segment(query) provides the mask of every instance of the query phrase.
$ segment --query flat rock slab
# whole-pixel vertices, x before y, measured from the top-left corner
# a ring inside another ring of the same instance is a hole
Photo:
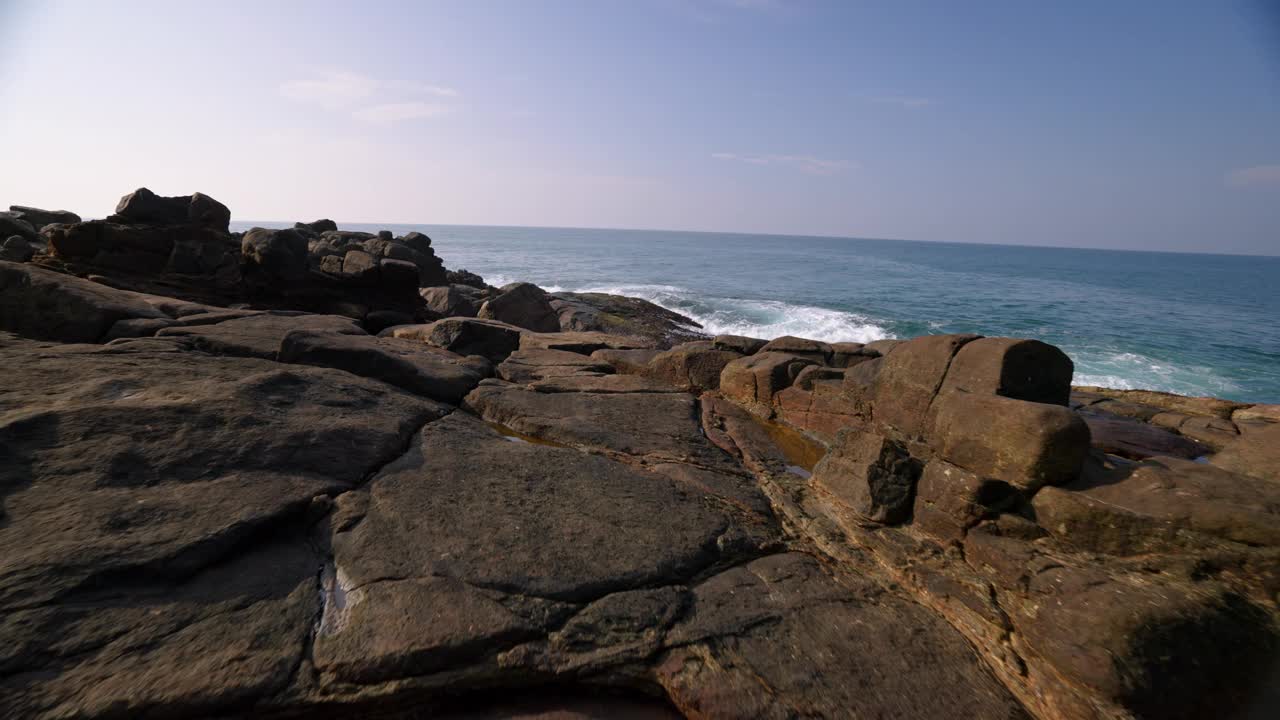
[[[319,497],[345,491],[403,451],[405,441],[425,422],[446,413],[448,407],[345,372],[181,351],[177,340],[147,338],[109,346],[42,343],[0,336],[0,358],[10,379],[0,389],[0,599],[0,705],[23,715],[206,715],[282,688],[296,666],[317,609],[317,574],[321,559],[308,539],[307,520]]]
[[[445,350],[406,339],[302,330],[289,332],[282,340],[278,361],[336,368],[371,379],[380,380],[434,400],[456,404],[483,379],[492,373],[492,366],[486,359],[476,356],[465,358]]]
[[[155,336],[189,338],[196,348],[213,354],[273,360],[277,358],[284,337],[291,332],[303,330],[314,332],[354,335],[368,335],[353,319],[339,316],[271,312],[197,327],[170,327],[158,331]]]
[[[613,368],[609,363],[577,353],[560,350],[530,348],[518,350],[506,358],[497,368],[498,377],[513,383],[528,383],[549,378],[600,375],[613,372]]]
[[[426,426],[409,452],[371,480],[366,512],[357,525],[334,536],[335,564],[349,590],[393,579],[451,577],[476,587],[560,600],[583,601],[619,590],[683,580],[720,559],[717,541],[731,529],[731,516],[702,502],[677,482],[597,456],[570,449],[510,441],[473,417],[456,413]],[[364,634],[375,631],[348,624],[348,631]]]
[[[163,319],[169,317],[137,294],[115,289],[84,279],[24,264],[0,261],[0,330],[9,331],[31,338],[57,340],[65,342],[98,342],[116,321],[127,319]]]
[[[667,644],[676,646],[658,666],[659,677],[675,705],[688,716],[723,718],[855,717],[880,718],[1027,718],[1019,703],[990,675],[965,639],[942,620],[914,603],[885,594],[869,582],[842,587],[811,556],[790,553],[765,557],[717,575],[695,588],[692,612],[668,634]]]
[[[575,447],[720,467],[730,460],[725,453],[707,442],[700,432],[696,400],[690,395],[679,393],[545,393],[505,383],[486,380],[468,396],[465,404],[486,420],[505,426],[525,435]]]

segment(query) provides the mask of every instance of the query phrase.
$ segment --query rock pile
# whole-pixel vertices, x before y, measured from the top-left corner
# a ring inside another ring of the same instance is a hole
[[[1031,340],[952,335],[859,344],[792,338],[699,337],[689,319],[629,298],[548,293],[528,283],[492,288],[476,275],[446,273],[425,237],[346,233],[325,219],[288,229],[227,233],[225,208],[203,195],[166,199],[138,190],[106,221],[45,223],[35,234],[49,243],[26,263],[0,261],[0,586],[0,703],[7,717],[502,717],[560,713],[568,717],[1196,718],[1269,717],[1280,705],[1280,539],[1280,407],[1071,386],[1072,363],[1059,349]]]

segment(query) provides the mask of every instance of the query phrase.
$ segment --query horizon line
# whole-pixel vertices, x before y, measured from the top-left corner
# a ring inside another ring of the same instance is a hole
[[[1248,257],[1270,259],[1280,259],[1280,253],[1264,254],[1233,252],[1214,252],[1190,250],[1149,250],[1087,246],[1029,245],[1014,243],[871,237],[847,235],[812,234],[790,234],[757,232],[621,227],[540,225],[475,224],[459,223],[440,223],[335,221],[340,230],[343,224],[372,226],[376,225],[399,226],[491,228],[551,230],[583,230],[658,233],[678,233],[716,235],[736,235],[754,237],[785,237],[817,239],[915,243],[954,245],[973,245],[989,247],[1009,247],[1054,250],[1091,250],[1107,252],[1236,257]],[[230,223],[251,224],[256,222],[284,225],[291,228],[296,221],[272,220],[238,220],[232,219]]]

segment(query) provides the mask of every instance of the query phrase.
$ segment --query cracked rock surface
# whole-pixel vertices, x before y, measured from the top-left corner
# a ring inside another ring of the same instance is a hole
[[[726,337],[671,346],[673,339],[626,303],[627,334],[609,334],[584,297],[555,296],[560,331],[540,332],[491,320],[448,318],[382,330],[369,320],[281,308],[227,308],[121,290],[50,270],[0,261],[0,365],[0,715],[17,718],[251,717],[500,718],[1252,718],[1280,713],[1280,490],[1272,466],[1280,414],[1272,407],[1070,388],[1070,359],[1035,341],[948,336],[866,345]]]

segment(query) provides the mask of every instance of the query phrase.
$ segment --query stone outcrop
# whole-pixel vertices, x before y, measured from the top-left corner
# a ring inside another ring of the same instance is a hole
[[[856,344],[785,338],[700,337],[674,317],[629,302],[463,282],[421,288],[429,237],[340,231],[331,221],[230,235],[211,201],[137,195],[111,221],[45,224],[50,249],[0,267],[0,635],[0,707],[8,718],[231,717],[796,717],[1125,719],[1270,717],[1280,704],[1275,672],[1280,650],[1280,414],[1274,406],[1072,387],[1070,359],[1034,340],[952,335]],[[455,312],[473,297],[498,320]],[[225,260],[237,274],[221,288],[209,280]]]

